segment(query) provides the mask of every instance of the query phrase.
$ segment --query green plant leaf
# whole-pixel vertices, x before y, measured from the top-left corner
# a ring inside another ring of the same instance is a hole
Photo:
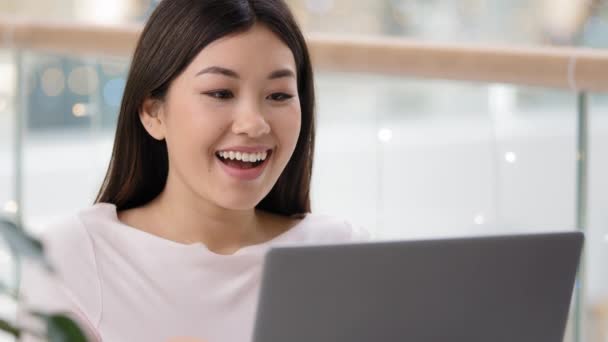
[[[87,339],[84,333],[77,324],[70,318],[61,314],[53,314],[47,318],[47,330],[49,342],[87,342]]]
[[[18,256],[26,257],[38,262],[45,266],[48,270],[52,270],[51,266],[44,255],[44,248],[42,242],[31,236],[26,232],[14,223],[4,218],[0,218],[0,233],[12,248],[13,252],[18,254]]]
[[[85,334],[75,321],[66,315],[62,314],[48,314],[40,312],[32,312],[33,315],[38,317],[46,322],[47,332],[47,337],[49,342],[87,342],[88,340]]]
[[[10,323],[1,319],[0,320],[0,330],[7,332],[14,336],[15,338],[19,338],[21,333],[21,332],[18,328],[14,326]]]

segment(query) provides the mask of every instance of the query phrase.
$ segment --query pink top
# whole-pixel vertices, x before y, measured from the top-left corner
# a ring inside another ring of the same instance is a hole
[[[27,307],[53,311],[68,311],[99,340],[115,342],[126,341],[164,341],[177,336],[192,336],[211,342],[249,342],[252,336],[263,258],[270,247],[276,246],[354,242],[369,239],[367,231],[355,228],[345,221],[325,216],[309,214],[290,230],[265,243],[244,247],[232,255],[221,255],[211,252],[201,243],[186,245],[171,241],[128,226],[118,220],[115,206],[111,204],[96,204],[66,221],[47,230],[43,240],[47,254],[57,271],[53,278],[26,262],[22,276],[21,292]],[[20,321],[32,326],[32,320],[20,311]],[[25,341],[36,341],[30,337]]]

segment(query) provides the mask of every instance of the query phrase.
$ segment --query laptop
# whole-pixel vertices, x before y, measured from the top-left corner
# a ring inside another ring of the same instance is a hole
[[[253,342],[382,342],[397,341],[420,342],[491,342],[555,342],[563,340],[576,273],[584,237],[580,231],[536,234],[408,241],[377,242],[353,244],[273,248],[266,255],[253,338]]]

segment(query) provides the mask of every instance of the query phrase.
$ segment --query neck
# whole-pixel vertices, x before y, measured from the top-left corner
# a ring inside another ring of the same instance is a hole
[[[254,208],[243,210],[235,210],[223,208],[199,196],[175,179],[169,176],[165,188],[161,194],[146,206],[150,209],[151,217],[154,223],[156,233],[178,242],[186,244],[201,242],[210,250],[223,254],[230,254],[244,246],[258,242],[260,234],[260,228],[261,213],[256,212]]]

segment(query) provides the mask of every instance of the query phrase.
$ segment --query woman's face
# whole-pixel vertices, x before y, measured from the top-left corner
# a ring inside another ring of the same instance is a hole
[[[256,24],[246,32],[227,36],[213,42],[203,49],[181,75],[173,81],[163,102],[155,106],[146,101],[142,113],[154,113],[154,116],[140,115],[151,135],[166,140],[169,159],[169,178],[167,186],[178,186],[199,198],[226,209],[244,210],[254,208],[272,188],[288,162],[295,148],[301,125],[301,111],[297,88],[296,67],[292,52],[277,36],[264,26]]]

